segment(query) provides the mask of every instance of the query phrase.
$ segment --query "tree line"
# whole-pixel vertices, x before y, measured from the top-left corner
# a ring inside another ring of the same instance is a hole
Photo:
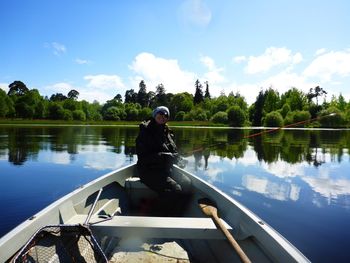
[[[172,121],[203,121],[215,123],[219,125],[228,125],[236,127],[251,126],[259,126],[278,127],[319,117],[318,121],[305,125],[320,127],[350,127],[350,105],[341,94],[337,97],[333,95],[330,101],[326,101],[327,92],[319,86],[312,88],[306,93],[294,87],[281,94],[271,87],[265,90],[261,89],[254,102],[249,106],[242,94],[230,92],[227,96],[223,93],[216,97],[211,96],[209,84],[206,80],[203,84],[198,80],[194,83],[194,94],[183,92],[175,94],[166,92],[164,85],[160,84],[155,87],[155,91],[148,91],[146,84],[143,80],[139,83],[139,90],[130,89],[125,92],[124,101],[122,95],[118,94],[110,100],[103,104],[96,101],[91,103],[84,100],[78,101],[79,94],[78,90],[71,90],[65,95],[61,93],[53,94],[49,97],[40,95],[38,89],[30,89],[21,81],[15,81],[9,85],[8,93],[0,89],[0,118],[11,119],[17,118],[24,119],[36,119],[92,121],[100,121],[104,120],[117,121],[121,120],[132,121],[138,121],[148,118],[151,114],[153,108],[162,105],[166,106],[170,109]],[[330,113],[337,113],[333,116],[329,116]]]

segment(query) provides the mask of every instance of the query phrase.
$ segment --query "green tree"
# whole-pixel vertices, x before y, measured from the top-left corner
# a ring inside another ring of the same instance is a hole
[[[29,91],[29,90],[25,84],[21,81],[14,81],[9,85],[9,89],[8,94],[10,96],[16,95],[17,96],[21,96],[25,94],[25,93]]]
[[[113,99],[121,103],[122,103],[122,98],[121,94],[118,93]]]
[[[78,110],[82,109],[81,108],[81,103],[77,101],[72,98],[69,98],[63,101],[63,105],[62,105],[64,109],[67,109],[73,112],[73,111]]]
[[[261,126],[262,122],[263,114],[263,110],[264,106],[265,98],[263,91],[261,90],[258,95],[255,102],[254,102],[251,114],[252,119],[251,119],[253,127],[254,126]]]
[[[228,121],[231,126],[236,127],[242,127],[244,124],[246,119],[244,111],[238,106],[236,105],[231,107],[227,110],[228,117]]]
[[[152,109],[148,107],[146,107],[142,108],[140,111],[139,109],[138,118],[140,120],[145,120],[151,117],[152,113]]]
[[[186,113],[183,111],[178,111],[175,116],[175,120],[178,121],[183,121]]]
[[[18,102],[17,102],[15,106],[16,112],[16,116],[20,118],[25,118],[32,119],[34,115],[34,111],[33,107],[29,106],[29,105],[22,101]]]
[[[309,92],[306,96],[309,102],[311,102],[313,98],[316,98],[316,105],[318,105],[318,97],[323,96],[325,96],[327,93],[324,89],[319,86],[314,87],[316,88],[310,88]]]
[[[287,104],[284,104],[282,108],[281,107],[280,112],[283,118],[285,118],[289,111],[291,111],[291,109],[289,105],[290,104],[285,103]]]
[[[170,102],[170,106],[169,107],[172,114],[172,116],[176,116],[177,112],[181,111],[185,112],[189,112],[193,107],[193,100],[192,95],[186,92],[182,93],[175,94]]]
[[[264,92],[264,105],[263,110],[266,114],[267,113],[278,110],[280,107],[280,100],[279,93],[273,89],[271,88],[270,88]]]
[[[209,90],[209,84],[207,80],[205,83],[206,90],[205,88],[205,91],[204,98],[206,98],[210,99],[211,97]]]
[[[149,102],[147,94],[146,85],[144,81],[145,80],[142,80],[139,85],[139,90],[137,94],[137,103],[138,103],[142,106],[140,107],[145,107],[149,105]]]
[[[281,99],[281,105],[287,103],[290,105],[291,111],[302,110],[305,108],[303,107],[307,105],[307,98],[305,94],[301,91],[295,88],[289,89],[286,93],[282,94]]]
[[[163,105],[164,106],[168,106],[168,103],[167,96],[165,88],[163,84],[159,84],[158,86],[157,84],[155,95],[155,106],[159,106]]]
[[[57,93],[52,95],[51,94],[50,101],[57,101],[57,102],[66,100],[67,98],[66,96],[61,93]]]
[[[80,110],[74,110],[72,113],[73,119],[76,120],[81,121],[85,121],[86,119],[86,113],[85,115],[84,111]]]
[[[7,104],[7,95],[5,91],[1,89],[0,90],[0,118],[2,118],[6,117],[9,111],[9,108]]]
[[[311,117],[311,113],[310,115],[309,111],[295,111],[293,118],[293,122],[295,123],[309,120]],[[303,127],[306,124],[302,124]]]
[[[73,115],[71,111],[67,109],[62,109],[60,112],[60,119],[62,119],[68,121],[72,121],[73,119]]]
[[[329,107],[329,108],[320,112],[320,117],[321,117],[319,121],[321,125],[321,127],[328,128],[339,128],[346,127],[346,117],[345,113],[341,112],[340,110],[335,107]],[[336,114],[331,114],[334,113]]]
[[[63,109],[62,105],[57,102],[50,102],[48,108],[48,115],[49,119],[57,120],[59,119],[63,119]]]
[[[283,125],[283,118],[279,111],[273,111],[269,113],[268,113],[264,119],[264,126],[271,127],[282,127]]]
[[[193,100],[194,104],[198,104],[202,102],[204,99],[203,95],[202,86],[198,79],[197,79],[195,83],[195,94]]]
[[[129,89],[131,90],[127,90],[125,93],[125,98],[124,102],[127,103],[136,103],[137,101],[137,93],[133,90],[135,89]]]
[[[106,110],[104,116],[102,117],[106,120],[112,120],[116,121],[122,119],[119,117],[121,114],[121,109],[115,106],[112,106],[110,107]]]
[[[35,106],[34,111],[34,118],[39,119],[45,119],[47,117],[48,113],[48,101],[44,100],[40,100]]]
[[[79,95],[79,92],[76,90],[73,89],[69,91],[67,95],[68,99],[77,100]]]
[[[215,114],[217,112],[222,111],[226,111],[230,106],[230,104],[228,98],[224,95],[222,95],[220,96],[214,100],[213,101],[213,112],[211,113]]]
[[[226,124],[228,123],[228,114],[225,112],[220,111],[216,113],[212,116],[211,121],[215,123],[219,123]]]

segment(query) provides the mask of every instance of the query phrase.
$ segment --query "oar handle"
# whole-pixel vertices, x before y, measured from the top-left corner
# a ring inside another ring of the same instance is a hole
[[[212,218],[217,225],[226,237],[229,242],[231,245],[235,250],[243,263],[251,263],[250,259],[248,257],[234,238],[230,232],[229,232],[220,219],[217,215],[218,214],[212,214]]]

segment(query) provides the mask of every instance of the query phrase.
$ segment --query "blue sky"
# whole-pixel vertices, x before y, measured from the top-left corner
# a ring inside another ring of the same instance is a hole
[[[140,80],[145,80],[148,91],[155,91],[156,85],[163,83],[167,92],[176,93],[186,91],[194,94],[194,80],[208,81],[211,94],[218,97],[221,92],[240,92],[249,104],[253,102],[261,89],[272,87],[282,93],[294,86],[306,92],[318,84],[329,93],[327,98],[341,93],[350,100],[350,2],[345,0],[291,1],[184,0],[163,1],[159,0],[138,1],[86,0],[49,0],[0,0],[0,88],[7,91],[9,83],[20,79],[30,88],[37,88],[43,96],[59,92],[66,94],[73,88],[80,92],[79,99],[96,100],[102,103],[120,93],[124,98],[125,90],[133,88],[137,91]]]

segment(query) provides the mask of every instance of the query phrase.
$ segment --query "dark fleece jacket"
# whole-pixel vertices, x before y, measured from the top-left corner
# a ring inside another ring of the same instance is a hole
[[[177,149],[173,139],[173,134],[167,125],[161,125],[157,124],[154,118],[152,118],[142,122],[139,126],[140,129],[138,137],[136,139],[136,151],[138,156],[138,160],[137,164],[141,179],[143,175],[156,172],[161,172],[165,170],[169,169],[169,159],[167,156],[160,154],[163,152],[177,153]]]

